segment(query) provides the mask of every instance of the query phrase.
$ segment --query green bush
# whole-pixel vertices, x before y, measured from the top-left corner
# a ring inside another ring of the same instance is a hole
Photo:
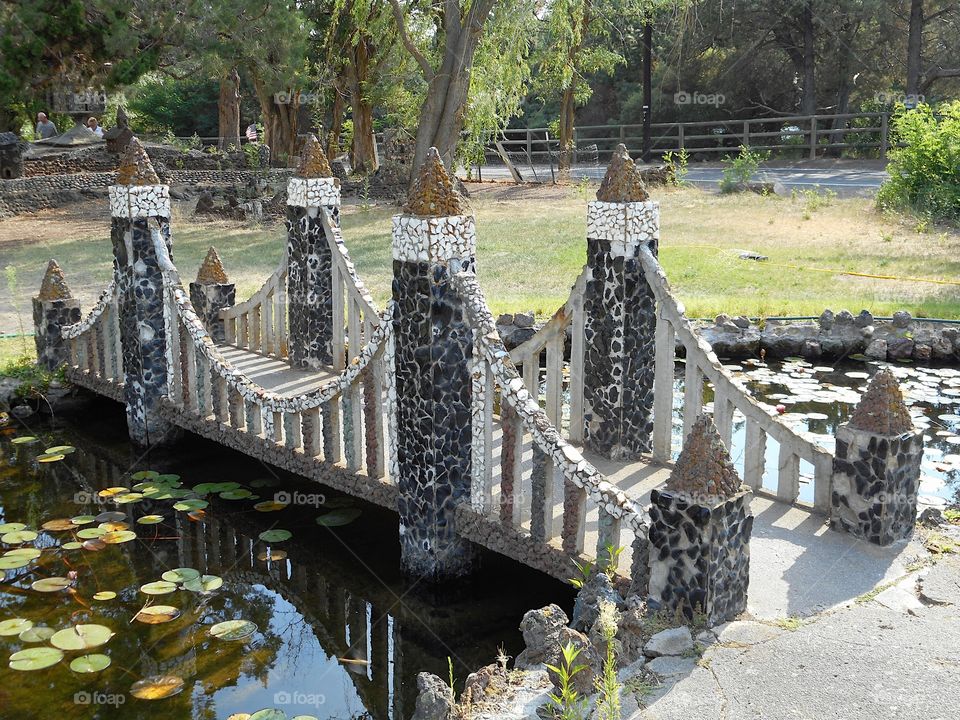
[[[744,190],[746,185],[750,183],[759,167],[760,163],[768,159],[769,153],[752,152],[749,148],[741,145],[739,155],[732,159],[729,155],[722,161],[724,165],[720,186],[721,192],[726,193]]]
[[[906,146],[891,150],[888,169],[890,177],[877,194],[877,204],[882,209],[914,212],[931,219],[960,224],[960,100],[942,104],[936,112],[930,105],[922,104],[915,109],[898,114],[893,119],[895,134]]]

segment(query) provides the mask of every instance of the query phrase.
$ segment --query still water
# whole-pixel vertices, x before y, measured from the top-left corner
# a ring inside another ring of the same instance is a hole
[[[0,578],[0,719],[89,718],[221,719],[274,707],[289,717],[403,719],[413,714],[417,672],[425,670],[449,678],[448,657],[459,688],[469,672],[493,661],[500,647],[513,657],[523,648],[518,624],[525,610],[554,602],[570,606],[573,591],[556,581],[492,555],[483,555],[477,578],[457,593],[442,594],[400,576],[396,515],[316,486],[189,435],[170,450],[138,456],[127,443],[122,407],[98,399],[61,413],[54,424],[36,422],[0,437],[0,556],[7,556]],[[66,445],[62,461],[38,462],[48,447]],[[13,655],[22,667],[41,669],[14,670],[7,666]],[[24,436],[36,436],[36,442],[13,443]]]

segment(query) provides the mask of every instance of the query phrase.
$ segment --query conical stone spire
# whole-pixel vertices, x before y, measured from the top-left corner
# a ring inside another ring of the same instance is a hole
[[[667,490],[678,493],[685,493],[698,498],[705,496],[715,496],[721,498],[729,498],[741,491],[741,482],[728,453],[710,416],[702,414],[693,425],[666,485]]]
[[[899,435],[913,430],[913,421],[907,408],[897,380],[889,370],[883,369],[875,374],[849,421],[849,427],[887,436]]]
[[[129,126],[129,120],[124,108],[122,105],[119,105],[116,114],[116,123],[117,127],[125,128]]]
[[[310,133],[304,143],[299,159],[295,175],[300,178],[308,179],[332,177],[332,171],[327,157],[316,135]]]
[[[403,209],[404,213],[421,217],[446,217],[466,214],[469,209],[465,199],[457,191],[444,165],[436,148],[431,147],[423,163],[418,170],[406,203]]]
[[[214,246],[210,246],[205,258],[198,271],[196,282],[203,285],[222,284],[228,284],[229,280],[226,274],[220,257]]]
[[[603,202],[617,203],[642,202],[649,199],[649,194],[646,189],[639,170],[629,155],[625,145],[620,143],[614,152],[600,187],[597,193],[597,199]]]
[[[66,282],[64,274],[62,270],[55,259],[50,259],[42,281],[40,290],[37,298],[42,301],[49,301],[64,300],[72,298],[71,292]]]
[[[159,185],[160,181],[144,148],[137,138],[133,136],[127,146],[120,164],[116,184],[132,186]]]

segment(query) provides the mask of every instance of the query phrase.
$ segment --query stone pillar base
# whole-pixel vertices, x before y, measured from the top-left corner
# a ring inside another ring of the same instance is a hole
[[[690,621],[696,612],[704,613],[710,626],[731,620],[746,610],[749,579],[749,544],[753,523],[749,508],[752,492],[743,491],[721,502],[694,502],[701,499],[681,493],[653,490],[651,496],[649,539],[649,608],[672,615],[679,611]]]
[[[201,319],[205,327],[215,342],[223,342],[225,338],[225,322],[218,316],[221,310],[235,305],[235,283],[219,283],[203,284],[192,281],[189,286],[190,300]]]
[[[81,322],[80,302],[72,298],[57,300],[43,300],[33,297],[32,304],[38,365],[53,372],[69,361],[69,346],[61,336],[62,327]]]
[[[916,520],[918,487],[923,449],[923,432],[917,430],[897,435],[885,436],[844,424],[838,428],[831,497],[830,525],[832,529],[841,530],[880,546],[885,546],[908,537],[912,534]]]

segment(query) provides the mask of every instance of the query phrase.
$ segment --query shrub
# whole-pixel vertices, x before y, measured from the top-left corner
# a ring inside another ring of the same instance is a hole
[[[877,204],[882,209],[914,212],[932,219],[960,224],[960,100],[941,105],[936,113],[928,104],[921,104],[915,109],[901,113],[893,118],[895,134],[906,146],[891,150],[888,169],[890,177],[877,194]]]
[[[745,146],[740,146],[739,154],[736,158],[727,157],[723,160],[724,168],[720,184],[721,192],[726,193],[740,191],[750,182],[757,171],[761,162],[769,158],[769,153],[753,152]]]

